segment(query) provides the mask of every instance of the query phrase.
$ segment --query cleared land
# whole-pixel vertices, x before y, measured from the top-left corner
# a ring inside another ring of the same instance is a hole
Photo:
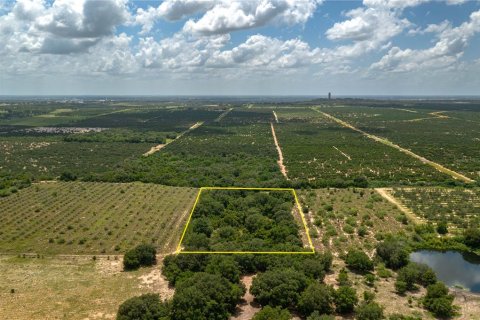
[[[156,246],[159,252],[173,252],[196,194],[196,190],[192,188],[182,188],[138,183],[122,184],[100,183],[81,183],[77,182],[63,183],[38,183],[6,198],[0,198],[0,212],[2,212],[2,222],[0,226],[0,253],[19,253],[24,252],[44,254],[93,254],[122,252],[143,242],[152,243]]]

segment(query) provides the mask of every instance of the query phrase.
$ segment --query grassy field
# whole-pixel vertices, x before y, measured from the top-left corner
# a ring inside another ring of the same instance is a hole
[[[192,188],[179,188],[148,184],[134,183],[128,184],[59,182],[36,184],[11,196],[0,199],[0,212],[2,212],[2,223],[0,227],[0,253],[15,253],[26,252],[44,254],[84,254],[121,253],[130,248],[143,242],[152,243],[156,246],[159,252],[172,252],[178,243],[182,229],[197,192]]]
[[[107,256],[97,257],[95,261],[90,256],[68,257],[22,258],[11,256],[0,256],[0,318],[5,319],[34,320],[57,319],[71,320],[84,319],[114,319],[119,304],[129,298],[144,293],[155,292],[160,293],[162,299],[170,298],[174,292],[168,288],[167,282],[161,277],[159,267],[146,268],[128,273],[122,272],[121,257]]]
[[[368,252],[373,252],[376,243],[389,233],[394,234],[398,233],[407,234],[411,231],[410,222],[406,216],[395,206],[385,200],[373,189],[331,189],[320,189],[300,192],[300,198],[304,206],[309,208],[309,217],[310,227],[317,236],[314,241],[317,249],[322,250],[328,249],[340,254],[353,247],[360,249],[361,248]]]

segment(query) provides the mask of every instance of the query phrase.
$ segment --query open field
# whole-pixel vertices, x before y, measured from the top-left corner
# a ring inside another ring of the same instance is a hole
[[[159,252],[173,252],[177,243],[196,194],[196,189],[168,187],[150,184],[133,183],[129,184],[59,182],[36,184],[6,198],[0,198],[0,211],[2,215],[2,222],[0,226],[0,253],[76,254],[120,253],[143,242],[154,244]]]
[[[122,271],[122,258],[117,256],[98,256],[95,261],[89,256],[26,258],[21,258],[14,256],[0,256],[0,307],[2,319],[33,320],[58,319],[72,320],[89,319],[115,319],[118,305],[123,301],[139,294],[153,292],[159,293],[163,299],[171,298],[173,292],[161,275],[159,267],[145,268],[141,270],[127,273]]]

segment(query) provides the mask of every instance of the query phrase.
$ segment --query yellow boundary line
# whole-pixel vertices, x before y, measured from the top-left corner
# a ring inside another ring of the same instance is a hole
[[[245,187],[201,187],[197,195],[196,199],[192,208],[178,245],[177,247],[176,254],[246,254],[314,254],[315,250],[310,236],[308,227],[297,195],[295,189],[291,188],[267,188]],[[288,191],[292,193],[294,197],[296,205],[299,211],[303,225],[305,229],[307,238],[311,251],[182,251],[181,246],[185,235],[198,202],[201,194],[203,190],[247,190],[270,191]]]

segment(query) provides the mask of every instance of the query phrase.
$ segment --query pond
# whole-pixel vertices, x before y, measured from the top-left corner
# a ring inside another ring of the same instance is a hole
[[[414,262],[423,263],[431,267],[435,272],[438,279],[450,287],[459,286],[476,293],[480,293],[480,256],[468,253],[463,253],[456,251],[446,251],[444,252],[428,250],[422,250],[411,253],[410,260]]]

